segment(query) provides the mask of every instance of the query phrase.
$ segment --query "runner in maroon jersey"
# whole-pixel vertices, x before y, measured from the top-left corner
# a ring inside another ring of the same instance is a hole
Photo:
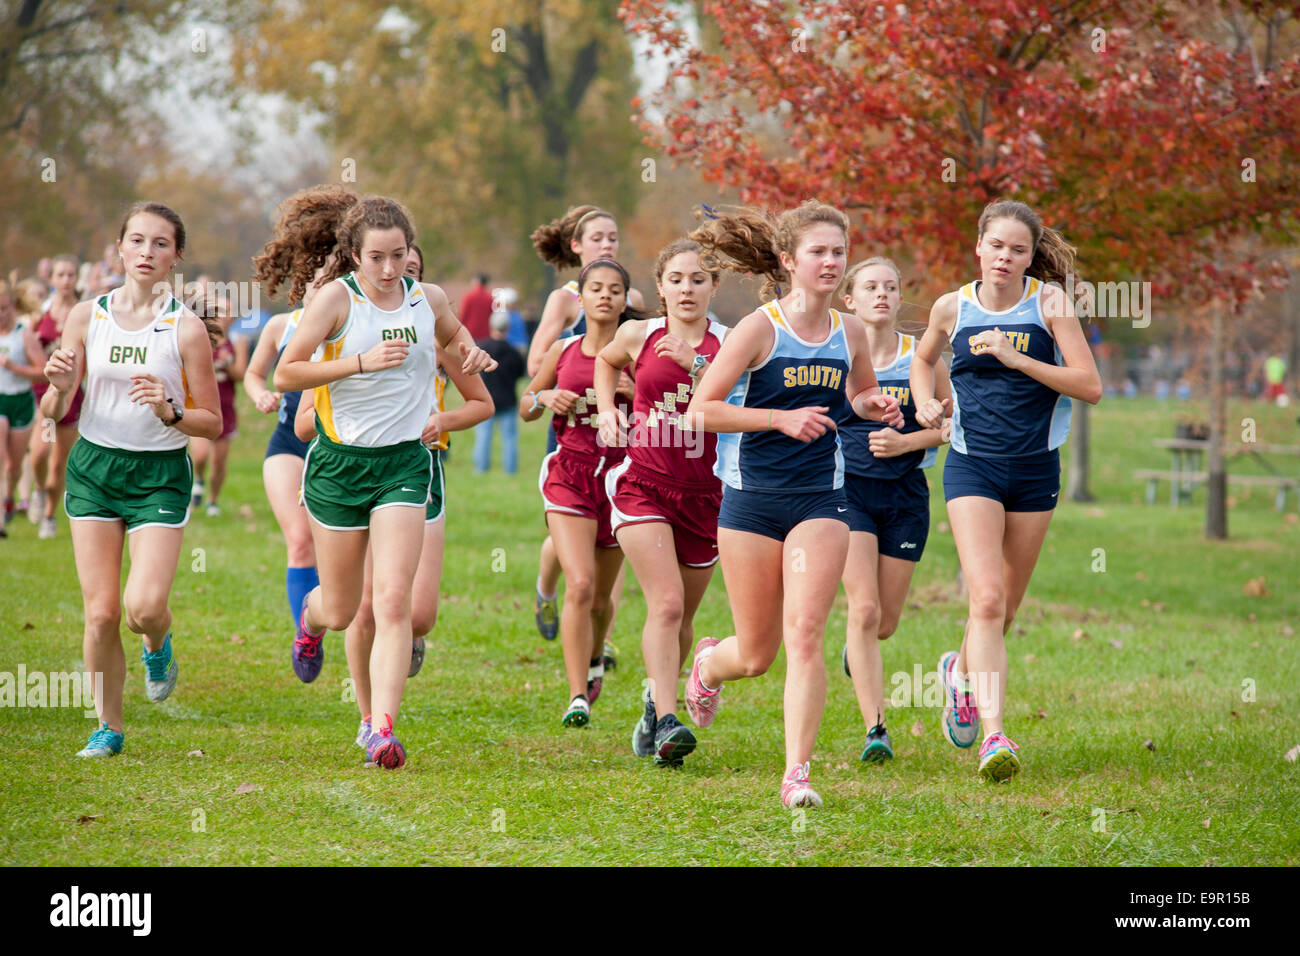
[[[676,717],[678,674],[693,644],[693,619],[717,563],[717,518],[723,488],[713,472],[717,435],[680,428],[680,421],[697,381],[719,349],[727,328],[708,318],[708,306],[720,277],[700,264],[700,246],[691,240],[677,240],[661,251],[656,264],[656,280],[665,316],[623,325],[597,358],[595,384],[602,426],[600,436],[605,445],[628,445],[626,461],[606,473],[606,489],[612,504],[612,528],[641,585],[648,606],[641,644],[648,678],[643,698],[644,712],[633,733],[633,751],[639,757],[654,755],[657,765],[676,766],[697,746],[695,736]],[[614,407],[614,391],[618,369],[633,363],[636,386],[632,422]]]
[[[54,538],[57,532],[56,507],[62,504],[66,485],[66,464],[68,456],[79,435],[78,424],[85,391],[79,386],[66,412],[52,430],[39,413],[32,432],[29,449],[34,478],[29,504],[29,518],[40,523],[39,538]],[[68,315],[77,303],[76,288],[78,262],[75,256],[61,255],[54,259],[52,280],[55,291],[43,313],[24,338],[29,360],[43,369],[45,363],[58,347]],[[50,386],[43,373],[32,385],[37,406]]]
[[[559,448],[543,460],[539,480],[548,526],[567,583],[560,628],[571,700],[561,721],[566,726],[585,726],[590,720],[590,704],[599,689],[602,665],[593,635],[604,635],[612,610],[611,593],[623,560],[610,526],[610,504],[603,485],[604,471],[624,459],[624,448],[605,446],[598,441],[598,419],[593,381],[596,354],[613,339],[620,319],[644,317],[626,305],[629,278],[624,268],[612,259],[596,259],[584,267],[577,280],[588,324],[587,333],[557,341],[547,352],[539,370],[520,400],[520,416],[526,421],[536,420],[550,407]]]

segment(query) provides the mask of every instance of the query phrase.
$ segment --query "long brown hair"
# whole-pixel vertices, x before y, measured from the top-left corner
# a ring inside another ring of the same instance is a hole
[[[1034,246],[1033,259],[1024,274],[1046,281],[1065,285],[1067,275],[1073,272],[1076,248],[1065,241],[1059,232],[1043,224],[1040,217],[1028,206],[1017,201],[1001,200],[987,204],[978,220],[978,237],[982,239],[989,221],[1000,218],[1008,218],[1022,223],[1030,230]]]
[[[324,268],[323,283],[340,277],[355,269],[355,259],[359,257],[366,232],[370,229],[401,228],[409,248],[415,242],[415,231],[409,212],[397,201],[387,197],[360,198],[336,183],[306,188],[285,200],[278,206],[274,238],[265,245],[262,253],[253,259],[255,280],[266,283],[269,294],[273,295],[283,282],[290,282],[290,301],[299,302],[318,271]]]
[[[186,231],[181,217],[171,208],[161,203],[149,201],[143,201],[132,204],[122,221],[119,232],[118,242],[122,242],[128,224],[131,218],[140,213],[147,213],[155,215],[169,222],[174,228],[174,239],[179,259],[186,246]]]
[[[617,222],[613,214],[599,207],[590,204],[572,207],[560,218],[538,227],[530,236],[535,249],[543,260],[558,269],[581,266],[581,258],[572,250],[571,243],[574,239],[581,240],[588,224],[596,219],[605,218]]]
[[[715,289],[721,278],[721,271],[714,263],[711,267],[703,262],[704,254],[703,248],[699,242],[688,238],[678,238],[669,243],[659,252],[654,269],[656,288],[660,284],[667,265],[673,258],[682,253],[695,252],[701,256],[700,268],[712,277]],[[659,300],[661,310],[667,315],[666,301],[660,293]]]
[[[790,276],[781,263],[779,253],[784,252],[793,259],[800,238],[810,226],[825,223],[839,228],[847,239],[849,228],[848,217],[835,208],[815,200],[807,200],[799,206],[776,217],[747,207],[737,207],[727,213],[708,212],[709,218],[690,234],[689,238],[699,243],[705,251],[700,260],[707,270],[721,269],[766,277],[760,294],[764,299],[776,297],[779,285],[790,286]]]

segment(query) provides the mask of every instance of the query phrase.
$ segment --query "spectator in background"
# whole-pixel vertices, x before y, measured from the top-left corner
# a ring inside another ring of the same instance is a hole
[[[487,340],[490,335],[489,321],[494,307],[492,294],[487,289],[489,278],[486,274],[478,273],[475,286],[465,293],[460,302],[459,319],[476,341]]]
[[[1285,386],[1285,377],[1287,368],[1286,361],[1279,355],[1270,355],[1264,362],[1264,372],[1266,383],[1264,397],[1266,401],[1275,401],[1277,405],[1284,406],[1289,402]]]
[[[115,243],[106,244],[101,261],[95,263],[90,276],[90,297],[95,297],[111,291],[124,283],[121,260]]]
[[[492,291],[493,307],[493,314],[499,311],[507,312],[509,319],[509,327],[506,332],[505,338],[508,343],[526,353],[529,343],[529,338],[522,314],[513,307],[519,298],[516,290],[511,287],[500,287]]]
[[[540,315],[535,305],[527,305],[523,311],[523,315],[525,330],[527,338],[530,343],[540,322]]]
[[[474,468],[479,474],[490,470],[493,431],[495,425],[501,428],[503,465],[506,474],[516,474],[518,445],[517,386],[518,380],[525,375],[526,369],[523,354],[506,340],[511,321],[507,310],[501,309],[492,313],[489,320],[490,338],[476,343],[499,364],[494,371],[480,373],[495,407],[494,415],[475,426]]]
[[[40,281],[44,283],[47,291],[47,296],[53,293],[54,289],[52,280],[53,268],[53,260],[49,257],[43,257],[38,261],[37,276]]]

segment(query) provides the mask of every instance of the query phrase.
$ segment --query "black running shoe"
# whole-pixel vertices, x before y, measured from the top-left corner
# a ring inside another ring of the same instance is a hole
[[[682,765],[683,759],[696,748],[697,741],[690,729],[680,723],[674,714],[667,714],[657,720],[654,740],[655,746],[654,757],[656,765],[674,767]]]

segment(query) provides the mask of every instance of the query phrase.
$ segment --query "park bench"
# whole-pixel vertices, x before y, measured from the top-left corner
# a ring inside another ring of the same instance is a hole
[[[1170,450],[1173,467],[1169,470],[1136,469],[1134,473],[1135,479],[1147,481],[1146,502],[1153,505],[1157,498],[1159,481],[1170,482],[1170,503],[1176,508],[1184,501],[1190,501],[1195,487],[1206,482],[1209,477],[1203,466],[1204,453],[1209,444],[1207,440],[1184,438],[1154,439],[1154,447]],[[1260,475],[1227,474],[1227,481],[1231,484],[1249,487],[1268,487],[1276,489],[1275,509],[1280,512],[1285,511],[1288,493],[1300,487],[1300,478],[1280,474],[1264,456],[1269,455],[1300,457],[1300,446],[1294,446],[1258,443],[1225,444],[1224,453],[1226,459],[1247,456],[1254,458],[1270,474]]]

